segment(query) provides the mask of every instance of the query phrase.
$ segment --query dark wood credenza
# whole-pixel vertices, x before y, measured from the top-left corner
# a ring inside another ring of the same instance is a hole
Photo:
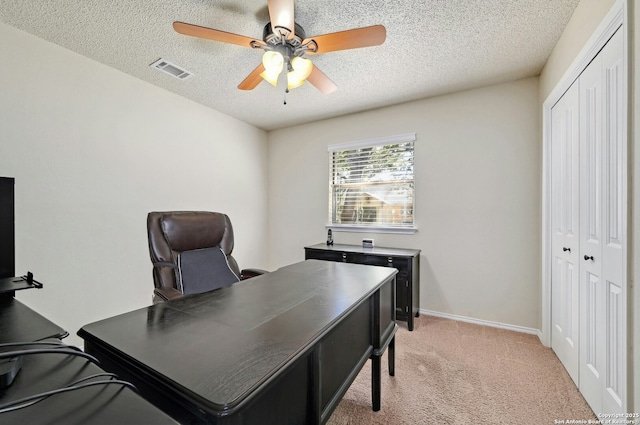
[[[313,259],[370,265],[393,267],[399,271],[396,277],[396,320],[406,321],[411,332],[414,326],[414,317],[419,317],[419,294],[420,288],[419,273],[420,249],[407,249],[380,247],[364,248],[362,246],[341,244],[329,245],[323,243],[305,247],[305,259]]]

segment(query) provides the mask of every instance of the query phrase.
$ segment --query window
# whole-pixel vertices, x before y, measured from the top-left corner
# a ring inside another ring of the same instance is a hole
[[[329,227],[338,230],[359,230],[370,231],[375,229],[401,232],[414,231],[414,149],[415,133],[399,136],[338,145],[329,146],[330,187],[329,194]]]

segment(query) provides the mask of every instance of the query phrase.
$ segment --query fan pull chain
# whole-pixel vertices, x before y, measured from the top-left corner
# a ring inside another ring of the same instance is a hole
[[[286,96],[289,92],[289,91],[288,87],[285,91],[284,100],[284,105],[287,105]]]

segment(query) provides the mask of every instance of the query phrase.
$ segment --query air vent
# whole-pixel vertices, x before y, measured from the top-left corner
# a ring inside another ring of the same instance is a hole
[[[159,70],[165,73],[181,80],[185,80],[193,76],[194,74],[170,62],[163,59],[159,59],[150,65],[150,66]]]

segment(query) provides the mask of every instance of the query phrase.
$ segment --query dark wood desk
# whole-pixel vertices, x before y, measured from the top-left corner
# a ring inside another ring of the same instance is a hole
[[[90,387],[50,397],[38,403],[23,409],[0,414],[0,423],[6,424],[73,425],[115,425],[141,425],[145,424],[162,425],[178,425],[174,420],[130,389],[116,384]],[[101,368],[84,359],[68,355],[50,354],[25,356],[22,368],[12,386],[7,389],[5,393],[0,393],[0,406],[4,403],[32,395],[64,387],[86,377],[104,372]],[[98,377],[86,382],[110,379],[107,377]]]
[[[55,395],[23,409],[0,413],[0,424],[28,424],[103,425],[122,424],[139,425],[143,424],[166,425],[178,425],[175,421],[131,390],[115,384],[85,388],[75,391]],[[23,356],[23,364],[10,387],[0,391],[0,406],[25,397],[64,387],[86,377],[105,372],[99,367],[83,358],[65,354],[42,353],[42,354]],[[60,342],[58,338],[68,335],[64,330],[36,312],[11,297],[0,297],[0,344],[37,341]],[[41,346],[0,347],[0,353],[19,349],[46,348]],[[92,378],[94,382],[108,377]]]
[[[63,339],[69,333],[41,315],[10,296],[4,295],[0,297],[0,343],[20,342],[27,341],[36,341],[51,338]]]
[[[215,291],[187,296],[85,326],[78,333],[85,341],[85,350],[100,359],[104,367],[133,382],[145,397],[183,423],[238,424],[316,424],[325,423],[367,360],[372,359],[372,393],[374,410],[380,409],[380,356],[389,347],[389,373],[393,374],[395,323],[395,269],[309,260]]]

